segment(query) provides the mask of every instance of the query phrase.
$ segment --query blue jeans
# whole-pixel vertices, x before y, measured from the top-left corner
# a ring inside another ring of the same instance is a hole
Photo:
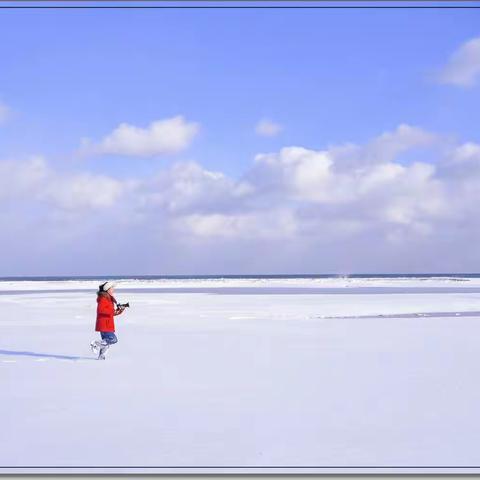
[[[103,340],[109,345],[111,345],[117,343],[118,340],[114,332],[100,332],[102,340]]]

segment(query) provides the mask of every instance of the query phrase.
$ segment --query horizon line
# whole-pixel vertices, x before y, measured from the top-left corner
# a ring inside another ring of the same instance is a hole
[[[480,276],[480,272],[395,272],[373,273],[366,272],[358,273],[312,273],[304,272],[302,273],[275,273],[235,274],[236,273],[223,274],[219,273],[209,274],[107,274],[103,275],[99,274],[72,275],[67,274],[47,275],[10,275],[0,276],[0,280],[31,279],[94,279],[113,278],[117,279],[156,278],[235,278],[263,278],[300,277],[308,278],[311,277],[355,277],[398,276],[410,276],[414,277],[427,276]]]

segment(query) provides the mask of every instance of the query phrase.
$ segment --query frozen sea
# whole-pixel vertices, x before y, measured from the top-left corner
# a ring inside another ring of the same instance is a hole
[[[480,277],[445,276],[282,278],[119,278],[116,297],[132,307],[116,319],[118,343],[110,348],[106,362],[96,360],[88,346],[98,336],[94,331],[97,279],[11,279],[0,281],[0,473],[198,473],[384,473],[469,473],[480,472]]]

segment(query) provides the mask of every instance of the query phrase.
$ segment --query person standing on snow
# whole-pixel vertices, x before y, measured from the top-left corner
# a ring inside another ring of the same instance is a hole
[[[97,294],[97,309],[96,326],[95,330],[100,333],[102,341],[92,341],[90,345],[93,353],[98,355],[98,359],[103,360],[105,359],[105,355],[111,344],[116,344],[118,340],[115,334],[114,316],[121,314],[125,308],[124,306],[117,307],[117,302],[113,295],[115,284],[111,282],[107,282],[101,285],[100,285]]]

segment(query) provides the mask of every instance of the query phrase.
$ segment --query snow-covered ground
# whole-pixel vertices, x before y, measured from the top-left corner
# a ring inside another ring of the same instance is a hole
[[[89,349],[95,318],[96,281],[46,282],[0,282],[0,459],[1,473],[54,472],[280,472],[424,472],[480,471],[460,468],[480,466],[480,384],[480,282],[476,279],[359,279],[189,280],[119,281],[118,301],[130,301],[132,307],[116,320],[119,344],[112,346],[105,362],[95,360]],[[343,467],[370,467],[363,470]],[[458,469],[437,470],[443,466]],[[372,467],[397,467],[392,470]]]

